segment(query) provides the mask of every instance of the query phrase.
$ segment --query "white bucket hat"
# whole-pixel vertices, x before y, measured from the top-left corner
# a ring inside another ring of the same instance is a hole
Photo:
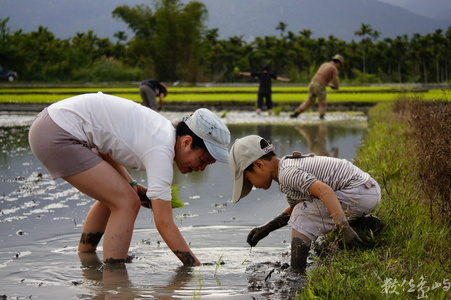
[[[341,64],[343,67],[344,63],[344,59],[343,56],[339,55],[341,54],[337,54],[331,58],[334,60],[338,60]]]
[[[217,160],[224,163],[228,163],[228,146],[230,142],[230,133],[226,125],[221,120],[221,119],[208,109],[204,108],[199,108],[191,116],[183,117],[182,121],[185,122],[191,131],[203,140],[209,153]]]
[[[234,179],[233,197],[231,202],[236,203],[242,198],[249,194],[252,188],[252,184],[244,177],[244,170],[248,167],[256,160],[270,152],[275,150],[275,148],[272,144],[266,143],[269,145],[261,149],[261,142],[263,138],[257,135],[250,135],[236,140],[231,148],[229,156],[229,163]]]

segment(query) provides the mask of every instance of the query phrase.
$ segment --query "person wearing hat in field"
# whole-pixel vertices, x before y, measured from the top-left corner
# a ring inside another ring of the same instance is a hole
[[[344,59],[341,55],[337,54],[332,57],[332,61],[323,63],[317,71],[310,83],[308,88],[309,92],[307,100],[300,105],[290,116],[291,118],[295,118],[305,111],[314,103],[316,98],[318,98],[319,108],[319,115],[322,120],[325,115],[327,106],[326,97],[326,87],[328,86],[334,89],[339,89],[339,85],[338,68],[344,65]]]
[[[361,228],[377,231],[383,226],[382,221],[376,217],[367,215],[376,209],[380,202],[381,192],[379,185],[370,175],[346,160],[326,156],[304,155],[298,152],[279,158],[274,154],[275,147],[263,138],[257,135],[251,135],[236,140],[230,151],[229,158],[229,163],[234,179],[233,197],[231,202],[237,202],[242,198],[249,194],[253,187],[265,189],[269,189],[273,180],[279,184],[280,191],[284,193],[289,206],[278,216],[266,224],[252,229],[247,238],[249,245],[254,246],[271,232],[288,224],[292,226],[291,259],[291,267],[295,270],[305,270],[311,242],[337,228],[344,243],[349,247],[358,245],[362,243],[361,239],[351,226],[350,222]]]
[[[94,252],[103,236],[103,261],[107,263],[118,263],[123,264],[126,260],[136,218],[141,205],[152,208],[156,227],[164,241],[185,266],[201,265],[196,257],[181,234],[173,219],[171,199],[171,186],[173,178],[173,163],[184,174],[203,170],[209,165],[219,161],[228,164],[228,146],[230,142],[230,132],[220,118],[206,108],[197,109],[192,115],[185,117],[174,127],[170,121],[158,113],[133,101],[100,93],[83,94],[54,103],[40,113],[30,127],[29,140],[32,151],[54,178],[62,178],[83,193],[97,200],[91,208],[84,222],[78,250],[82,252]],[[147,188],[134,180],[126,168],[147,172]]]
[[[239,75],[245,76],[256,77],[259,79],[259,88],[257,96],[257,105],[256,114],[260,114],[263,108],[263,104],[264,98],[266,101],[266,106],[270,114],[273,106],[272,97],[272,79],[282,81],[290,81],[290,79],[278,76],[270,71],[269,65],[264,65],[261,72],[239,72]]]
[[[160,111],[164,104],[164,99],[168,93],[167,88],[164,84],[157,80],[151,78],[147,79],[141,83],[139,90],[143,105],[144,105],[156,111]],[[159,99],[158,104],[156,100],[157,96]]]

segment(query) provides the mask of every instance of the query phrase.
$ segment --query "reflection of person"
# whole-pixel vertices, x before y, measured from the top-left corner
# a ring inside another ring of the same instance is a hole
[[[202,171],[217,160],[227,163],[230,133],[220,118],[207,109],[199,109],[178,123],[175,129],[169,120],[152,110],[129,100],[100,93],[94,94],[84,94],[60,101],[51,105],[39,114],[30,129],[29,138],[31,149],[54,178],[62,178],[82,192],[97,200],[87,215],[78,249],[82,252],[95,251],[100,240],[104,236],[103,247],[104,261],[114,263],[125,263],[135,221],[140,207],[140,200],[138,193],[145,193],[152,206],[156,227],[168,246],[185,265],[200,265],[199,261],[192,252],[182,236],[173,219],[171,199],[171,187],[174,162],[183,174],[195,171]],[[138,184],[131,176],[126,168],[147,172],[148,188]]]
[[[325,116],[327,104],[326,99],[326,87],[328,86],[334,89],[339,89],[338,67],[343,66],[344,60],[341,55],[338,54],[332,57],[332,61],[323,63],[318,70],[312,79],[310,83],[308,88],[309,92],[308,99],[300,105],[290,117],[295,118],[300,114],[308,109],[314,102],[316,98],[318,98],[319,108],[319,113],[321,120]]]
[[[86,279],[92,282],[90,285],[96,287],[91,291],[96,295],[92,295],[92,300],[103,299],[113,299],[117,297],[110,297],[113,290],[118,292],[117,296],[120,295],[120,299],[135,299],[139,296],[136,290],[132,288],[132,283],[129,278],[127,269],[125,264],[117,265],[108,264],[104,265],[101,263],[96,253],[92,252],[90,253],[79,253],[79,257],[83,274]]]
[[[122,299],[138,299],[142,294],[143,290],[135,288],[136,285],[130,281],[126,265],[103,265],[95,252],[90,253],[79,253],[83,277],[90,282],[89,286],[95,287],[92,290],[93,297],[89,299],[117,299],[118,295]],[[175,271],[173,276],[165,286],[153,286],[151,290],[158,295],[158,299],[172,299],[175,292],[184,288],[193,276],[191,268],[186,266],[179,266]],[[117,292],[115,298],[111,291]]]
[[[164,99],[168,93],[166,86],[164,84],[157,80],[150,78],[142,82],[139,89],[142,100],[144,105],[156,111],[158,111],[162,109],[164,103]],[[156,102],[156,97],[160,98],[159,99],[159,103]]]
[[[348,220],[359,219],[369,219],[364,217],[378,206],[381,197],[380,188],[376,181],[349,161],[325,156],[303,155],[297,152],[279,159],[274,152],[275,147],[256,134],[236,140],[230,151],[229,162],[235,180],[232,202],[237,202],[242,198],[249,194],[253,186],[258,188],[269,189],[273,180],[277,182],[281,191],[285,194],[289,205],[280,215],[265,225],[255,228],[250,232],[247,241],[252,247],[271,232],[288,224],[292,226],[291,264],[293,269],[305,269],[311,241],[329,232],[338,227],[343,241],[349,246],[359,245],[362,241],[349,224]]]
[[[289,79],[278,76],[271,72],[270,71],[269,66],[265,65],[261,72],[239,72],[239,75],[255,77],[258,77],[259,81],[259,86],[257,104],[257,109],[256,111],[258,115],[262,111],[263,107],[263,100],[266,99],[266,105],[269,113],[273,107],[272,96],[272,79],[282,81],[290,81]]]
[[[264,137],[267,141],[271,141],[272,139],[272,129],[273,125],[271,124],[257,124],[257,134],[260,136]]]
[[[338,157],[339,148],[332,148],[330,152],[327,149],[327,130],[326,123],[321,122],[318,127],[318,132],[316,133],[303,126],[299,125],[294,127],[306,140],[308,144],[309,152],[317,155],[324,156]]]

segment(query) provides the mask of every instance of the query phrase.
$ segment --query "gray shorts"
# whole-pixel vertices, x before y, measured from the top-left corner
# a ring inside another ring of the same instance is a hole
[[[291,215],[289,222],[290,226],[313,241],[319,236],[323,236],[334,229],[335,225],[330,214],[319,198],[313,198],[299,203],[295,206]],[[370,179],[368,186],[364,184],[351,189],[346,189],[334,191],[342,207],[345,214],[349,221],[373,212],[380,203],[381,195],[381,190],[375,179]]]
[[[96,152],[89,148],[86,141],[81,141],[57,125],[51,118],[45,108],[41,113],[39,113],[30,128],[29,133],[29,140],[30,146],[34,154],[49,172],[53,179],[65,177],[77,174],[95,166],[103,160]]]

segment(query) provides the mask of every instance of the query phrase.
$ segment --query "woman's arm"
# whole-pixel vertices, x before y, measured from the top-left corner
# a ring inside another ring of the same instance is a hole
[[[166,201],[158,199],[156,200],[151,200],[154,217],[156,226],[161,236],[168,246],[173,252],[182,262],[186,266],[197,266],[201,265],[200,261],[196,257],[186,242],[175,223],[173,218],[171,201]]]
[[[124,166],[123,166],[112,159],[109,154],[107,154],[99,153],[102,158],[107,162],[129,183],[130,183],[134,180],[133,178]],[[134,190],[138,192],[138,188],[136,185],[132,188],[134,188]]]

